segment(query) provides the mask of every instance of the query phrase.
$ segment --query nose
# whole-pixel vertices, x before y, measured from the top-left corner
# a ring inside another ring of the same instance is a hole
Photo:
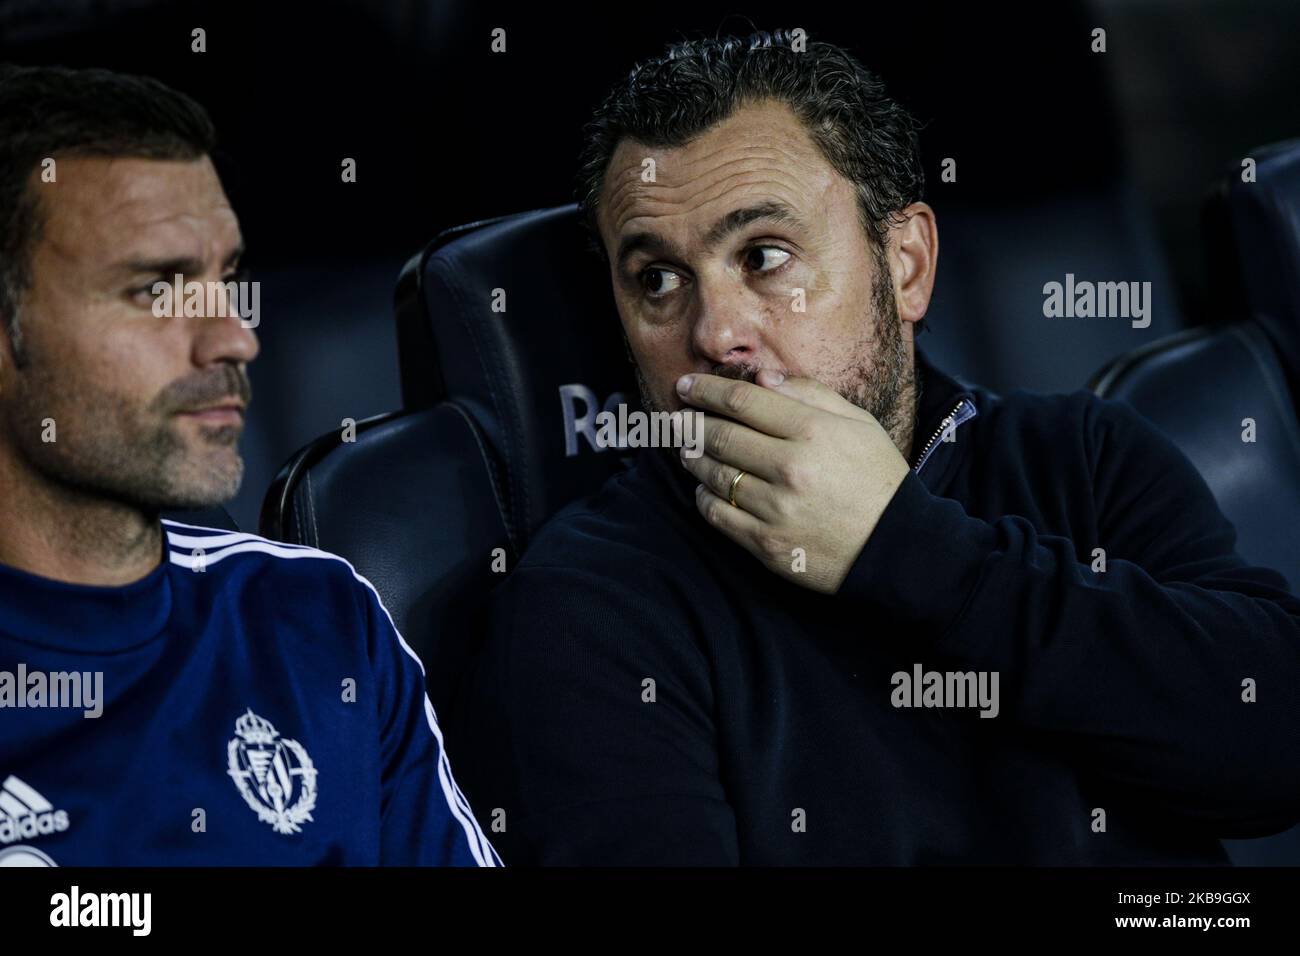
[[[220,362],[249,363],[255,359],[260,350],[258,338],[252,328],[261,320],[257,308],[253,307],[248,318],[241,314],[241,308],[249,312],[250,296],[242,295],[238,300],[224,299],[206,315],[196,319],[193,347],[193,362],[201,367]],[[258,297],[250,299],[252,303],[257,303]]]
[[[703,365],[713,367],[718,365],[747,364],[754,361],[759,351],[762,322],[762,314],[743,285],[731,287],[735,284],[722,281],[709,284],[700,281],[698,296],[698,314],[691,332],[692,349]]]

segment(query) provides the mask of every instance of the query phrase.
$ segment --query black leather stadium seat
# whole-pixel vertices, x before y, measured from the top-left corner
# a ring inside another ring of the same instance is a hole
[[[1021,201],[958,203],[947,201],[940,185],[933,188],[940,246],[934,294],[918,344],[940,368],[1000,393],[1017,388],[1046,392],[1069,392],[1079,387],[1081,375],[1123,354],[1187,327],[1144,199],[1119,182],[1109,182],[1071,193],[1055,193]],[[1150,324],[1140,328],[1123,318],[1049,318],[1043,315],[1045,282],[1065,282],[1067,274],[1082,282],[1150,282]]]
[[[321,437],[296,453],[281,471],[265,498],[259,529],[265,537],[316,547],[344,557],[374,585],[400,632],[426,665],[430,697],[440,714],[453,708],[455,682],[474,646],[484,596],[499,576],[493,571],[495,548],[498,567],[513,565],[514,557],[503,526],[498,476],[476,424],[456,404],[444,403],[423,411],[380,416],[357,423],[354,443],[343,441],[342,431]]]
[[[1242,181],[1240,168],[1235,164],[1225,182],[1226,204],[1237,274],[1249,316],[1261,327],[1277,351],[1295,396],[1300,396],[1300,138],[1252,150],[1249,157],[1256,161],[1256,181],[1252,183]]]
[[[513,544],[522,552],[533,532],[561,506],[593,490],[623,465],[617,449],[598,449],[582,431],[600,410],[621,402],[638,406],[634,369],[626,348],[604,265],[588,251],[574,204],[472,224],[445,232],[404,268],[397,295],[398,342],[404,407],[424,408],[442,400],[452,401],[474,420],[502,477],[505,524]]]
[[[569,501],[594,490],[623,464],[616,449],[598,451],[577,428],[608,404],[636,398],[635,380],[603,269],[585,247],[573,206],[476,223],[446,231],[408,263],[398,283],[397,320],[404,411],[358,423],[355,443],[344,443],[339,432],[326,435],[296,453],[281,471],[264,502],[259,529],[270,538],[322,548],[346,558],[375,585],[403,634],[427,666],[431,699],[440,713],[454,714],[454,682],[473,647],[485,594],[499,579],[493,549],[502,548],[508,569],[545,519]]]
[[[1300,393],[1300,139],[1252,151],[1257,163],[1256,182],[1243,182],[1236,165],[1212,201],[1207,218],[1211,268],[1220,281],[1215,295],[1231,322],[1173,335],[1115,360],[1093,377],[1089,386],[1104,397],[1126,400],[1174,440],[1199,468],[1228,518],[1237,527],[1240,552],[1250,560],[1282,570],[1294,590],[1300,583],[1300,428],[1297,424]],[[1256,442],[1242,441],[1243,419],[1254,419]]]
[[[1277,569],[1286,576],[1293,591],[1300,585],[1300,391],[1300,255],[1300,144],[1300,140],[1252,152],[1257,161],[1257,182],[1244,184],[1236,167],[1210,206],[1211,265],[1233,285],[1216,296],[1237,320],[1171,336],[1116,360],[1095,375],[1089,386],[1102,397],[1125,400],[1169,436],[1198,468],[1237,532],[1237,551],[1250,562]],[[1224,842],[1238,864],[1300,864],[1300,826],[1273,838]],[[1254,421],[1255,442],[1242,441],[1245,419]]]
[[[1294,590],[1300,579],[1300,544],[1296,533],[1300,525],[1300,426],[1278,355],[1258,324],[1243,322],[1220,328],[1200,328],[1180,333],[1120,358],[1095,377],[1090,387],[1100,396],[1127,401],[1178,445],[1199,470],[1238,534],[1238,551],[1250,561],[1282,571]],[[1256,441],[1243,441],[1243,420],[1254,420]]]

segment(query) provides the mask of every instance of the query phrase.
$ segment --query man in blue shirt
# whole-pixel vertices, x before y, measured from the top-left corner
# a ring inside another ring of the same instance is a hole
[[[0,72],[0,632],[0,865],[500,865],[453,777],[419,660],[397,632],[375,589],[338,556],[256,537],[159,520],[165,510],[213,507],[234,495],[243,474],[237,444],[250,394],[246,366],[257,356],[255,287],[239,283],[240,229],[209,156],[215,133],[202,107],[155,81],[98,71],[8,67]]]

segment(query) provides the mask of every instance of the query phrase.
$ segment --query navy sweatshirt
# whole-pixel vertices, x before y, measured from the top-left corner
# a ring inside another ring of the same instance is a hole
[[[372,586],[341,558],[315,549],[166,521],[164,559],[152,573],[127,587],[92,587],[56,582],[0,564],[0,865],[112,866],[384,864],[495,866],[500,862],[456,784],[418,658],[402,639]]]
[[[923,385],[912,467],[836,595],[820,595],[779,578],[705,522],[693,504],[694,479],[669,451],[644,449],[632,467],[551,521],[492,598],[492,630],[460,711],[457,766],[473,804],[506,824],[493,838],[507,862],[555,864],[1196,864],[1228,861],[1217,838],[1266,835],[1300,822],[1300,604],[1279,572],[1250,566],[1234,551],[1235,533],[1196,470],[1169,440],[1127,405],[1090,395],[994,394],[941,373],[917,350]],[[954,706],[958,686],[991,688],[996,674],[997,707]]]

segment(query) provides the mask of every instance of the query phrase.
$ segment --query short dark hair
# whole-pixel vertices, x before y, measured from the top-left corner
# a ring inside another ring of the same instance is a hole
[[[71,69],[59,67],[21,67],[0,65],[0,312],[18,351],[17,310],[21,294],[31,283],[30,267],[32,251],[44,222],[37,196],[28,189],[29,176],[45,158],[59,156],[103,156],[179,160],[196,159],[213,151],[216,131],[206,111],[191,98],[151,78],[121,74],[99,69]]]
[[[604,255],[595,218],[606,169],[619,142],[625,138],[655,148],[679,147],[730,115],[741,105],[766,99],[782,100],[795,112],[830,165],[855,185],[862,224],[878,247],[883,247],[888,222],[899,222],[898,212],[922,197],[924,182],[916,120],[898,103],[886,95],[882,81],[845,50],[829,43],[806,41],[805,50],[797,52],[795,31],[759,31],[745,38],[731,36],[687,40],[670,45],[662,56],[639,64],[607,96],[585,128],[577,195],[583,219],[598,252]]]

